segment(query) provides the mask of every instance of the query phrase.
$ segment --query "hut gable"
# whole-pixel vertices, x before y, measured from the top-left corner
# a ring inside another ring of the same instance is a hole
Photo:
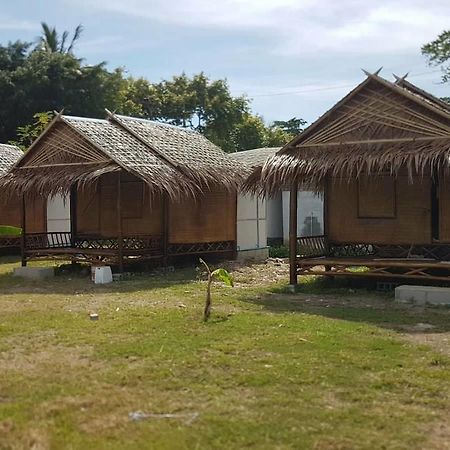
[[[297,147],[336,145],[356,141],[382,140],[408,138],[449,136],[450,131],[450,110],[446,110],[437,104],[437,100],[431,101],[420,94],[418,88],[414,93],[409,89],[385,81],[377,76],[369,76],[352,94],[339,103],[296,139],[293,144]]]
[[[233,190],[237,188],[242,176],[240,165],[216,146],[197,133],[144,120],[119,116],[108,113],[109,117],[105,120],[58,115],[40,137],[35,141],[26,154],[11,170],[2,185],[14,191],[23,191],[32,184],[37,187],[36,193],[47,195],[59,192],[68,192],[74,183],[86,183],[95,181],[103,174],[122,169],[146,183],[152,191],[168,195],[173,199],[185,196],[194,196],[206,187],[213,185]],[[60,182],[54,183],[56,177]]]
[[[18,160],[23,154],[23,153],[18,147],[11,145],[4,144],[0,144],[0,176],[4,175]]]
[[[271,192],[277,191],[281,185],[288,184],[294,179],[313,188],[319,188],[327,175],[338,177],[359,177],[361,173],[387,172],[395,174],[402,168],[406,168],[410,179],[416,174],[448,167],[450,150],[450,110],[438,99],[401,79],[394,84],[373,73],[365,80],[319,119],[285,146],[265,163],[258,182],[262,183],[266,191]],[[253,179],[248,189],[258,190],[257,180]]]

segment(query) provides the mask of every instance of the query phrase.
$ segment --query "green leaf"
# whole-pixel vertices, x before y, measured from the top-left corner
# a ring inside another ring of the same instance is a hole
[[[228,271],[222,268],[221,268],[214,270],[211,275],[219,280],[223,282],[227,285],[233,287],[233,280],[231,276]]]

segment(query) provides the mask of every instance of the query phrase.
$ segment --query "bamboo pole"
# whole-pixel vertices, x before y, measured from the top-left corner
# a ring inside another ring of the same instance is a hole
[[[169,212],[170,214],[169,207],[169,203],[170,199],[166,193],[162,194],[163,208],[163,234],[162,238],[163,240],[162,244],[163,248],[162,247],[163,255],[163,266],[166,267],[168,266],[168,257],[169,235]]]
[[[297,204],[298,196],[298,184],[296,178],[292,182],[290,192],[290,199],[289,222],[289,249],[290,271],[290,285],[294,287],[294,289],[297,284],[297,268],[296,264],[297,248],[297,212],[298,208]]]
[[[27,263],[26,256],[26,211],[25,198],[25,194],[22,194],[21,205],[21,226],[22,230],[21,239],[21,265],[22,267],[26,267]]]
[[[121,171],[118,171],[117,182],[117,216],[118,238],[118,259],[119,273],[123,273],[123,241],[122,218],[122,212],[121,189]]]

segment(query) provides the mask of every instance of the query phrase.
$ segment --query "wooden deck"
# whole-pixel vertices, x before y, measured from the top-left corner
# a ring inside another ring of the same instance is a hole
[[[386,245],[382,246],[371,244],[334,244],[327,241],[326,236],[298,237],[298,253],[296,259],[296,275],[311,275],[382,278],[401,279],[417,279],[435,281],[450,281],[450,244],[404,245]]]
[[[450,281],[450,262],[429,260],[384,258],[345,258],[320,257],[316,258],[306,258],[298,259],[297,264],[297,275],[313,275],[359,277],[393,278],[406,279],[423,279],[441,281]]]
[[[73,237],[70,232],[49,232],[47,233],[27,233],[22,241],[22,253],[23,263],[32,260],[65,260],[90,263],[115,265],[121,262],[125,264],[145,260],[160,260],[163,264],[167,258],[190,255],[215,254],[233,252],[235,247],[235,241],[227,241],[200,243],[166,243],[162,235],[144,235],[124,236],[120,239],[116,237],[104,237],[81,235]]]

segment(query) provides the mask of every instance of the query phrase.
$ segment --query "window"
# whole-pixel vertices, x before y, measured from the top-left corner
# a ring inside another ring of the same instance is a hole
[[[372,176],[362,176],[358,181],[358,218],[396,218],[396,189],[394,176],[386,175],[374,175]]]

